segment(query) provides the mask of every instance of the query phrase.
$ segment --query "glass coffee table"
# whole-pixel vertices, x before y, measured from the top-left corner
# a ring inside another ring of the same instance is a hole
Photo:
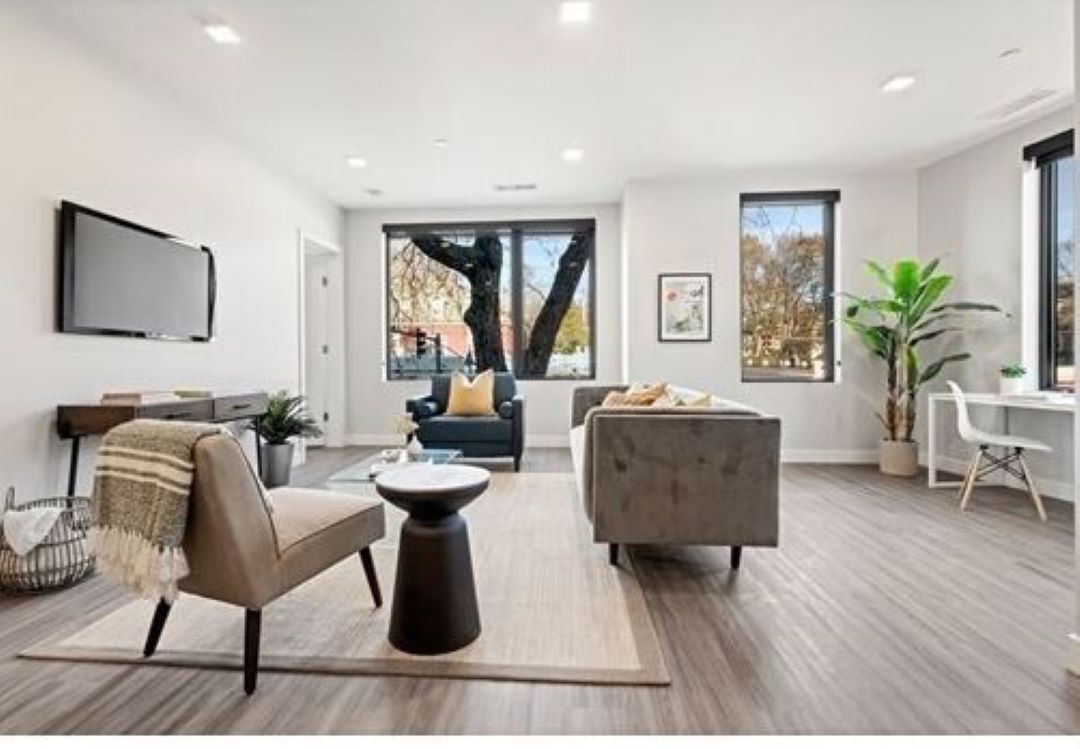
[[[400,459],[405,450],[396,448],[381,451],[332,475],[327,481],[328,484],[373,484],[376,476],[384,470],[402,465],[419,464],[442,465],[455,462],[462,457],[462,451],[453,449],[426,449],[414,454],[405,453],[405,460]]]

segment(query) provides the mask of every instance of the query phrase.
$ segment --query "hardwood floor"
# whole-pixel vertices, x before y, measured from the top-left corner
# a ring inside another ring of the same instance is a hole
[[[1065,672],[1066,635],[1073,625],[1073,506],[1048,500],[1049,523],[1039,523],[1026,496],[1016,491],[979,488],[968,513],[958,512],[953,491],[930,491],[923,482],[886,478],[868,466],[784,466],[780,549],[745,549],[739,573],[730,572],[726,548],[630,548],[674,681],[670,688],[622,688],[464,681],[262,674],[256,696],[246,699],[233,672],[17,661],[14,654],[45,635],[73,628],[118,606],[127,595],[99,577],[66,592],[31,598],[0,598],[0,732],[9,733],[463,733],[579,732],[708,733],[785,732],[870,733],[1074,733],[1080,730],[1080,681]],[[356,449],[315,451],[296,481],[313,486],[363,454]],[[562,450],[531,450],[523,470],[566,471],[569,456]]]

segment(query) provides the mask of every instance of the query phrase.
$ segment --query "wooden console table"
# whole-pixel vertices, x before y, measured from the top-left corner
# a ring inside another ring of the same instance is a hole
[[[113,405],[91,404],[61,405],[57,406],[57,431],[60,439],[72,439],[67,496],[75,496],[80,445],[82,437],[103,434],[110,429],[125,422],[141,418],[220,423],[251,419],[257,428],[259,419],[266,413],[268,398],[265,392],[249,392],[202,398],[183,398],[169,401],[139,405]],[[261,441],[256,427],[256,457],[261,477]]]

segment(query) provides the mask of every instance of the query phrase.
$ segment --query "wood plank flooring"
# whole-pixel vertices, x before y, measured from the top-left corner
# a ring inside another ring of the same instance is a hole
[[[780,549],[747,549],[739,573],[729,571],[727,549],[636,547],[631,552],[674,680],[670,688],[623,688],[386,678],[264,674],[254,698],[243,697],[236,673],[20,661],[14,654],[46,635],[71,629],[120,605],[126,594],[98,577],[71,590],[42,597],[0,598],[0,733],[776,733],[1074,733],[1080,730],[1080,681],[1065,672],[1066,635],[1073,625],[1073,506],[1049,499],[1049,523],[1038,523],[1027,497],[1016,491],[979,488],[968,513],[957,512],[954,491],[928,491],[924,482],[883,477],[870,466],[784,466]],[[296,477],[297,483],[315,485],[364,453],[353,449],[315,451]],[[561,450],[530,450],[523,470],[568,470],[568,454]],[[237,613],[238,648],[243,618]]]

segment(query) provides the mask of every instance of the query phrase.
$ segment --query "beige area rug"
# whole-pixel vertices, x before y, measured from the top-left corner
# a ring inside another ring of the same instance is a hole
[[[490,490],[466,509],[483,630],[479,638],[464,649],[442,656],[418,657],[395,650],[387,640],[398,531],[404,513],[387,504],[387,537],[372,548],[386,604],[374,610],[358,557],[349,558],[269,605],[263,613],[261,670],[352,675],[390,675],[627,685],[667,685],[670,680],[641,589],[632,571],[608,565],[606,546],[591,542],[591,530],[577,501],[569,474],[494,473]],[[20,657],[55,660],[241,669],[243,615],[239,608],[183,594],[171,612],[157,654],[147,661],[140,656],[154,603],[136,600],[68,636],[36,644]]]

